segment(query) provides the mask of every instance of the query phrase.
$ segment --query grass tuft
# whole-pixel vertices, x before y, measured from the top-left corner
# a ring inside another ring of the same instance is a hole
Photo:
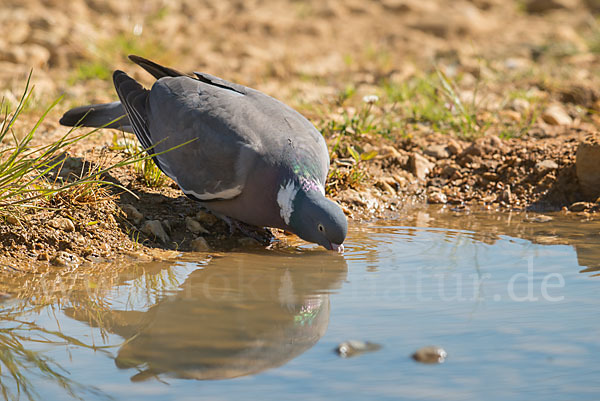
[[[83,134],[74,135],[72,129],[58,140],[47,145],[35,147],[32,143],[35,133],[48,113],[60,100],[55,101],[42,115],[34,126],[20,139],[12,130],[31,97],[33,88],[30,89],[31,73],[21,99],[13,113],[3,102],[0,106],[4,117],[0,126],[0,216],[9,216],[13,219],[28,208],[52,209],[60,205],[70,207],[78,204],[100,202],[112,199],[107,188],[111,187],[129,191],[116,182],[106,181],[107,173],[112,169],[130,165],[151,165],[151,157],[143,150],[137,150],[116,161],[111,161],[106,164],[82,168],[79,175],[72,174],[66,177],[61,177],[60,173],[67,159],[67,153],[72,145],[96,132],[99,128]],[[145,173],[150,183],[158,185],[161,179],[150,167],[145,167]],[[166,151],[175,149],[188,143],[187,142]]]
[[[152,159],[146,158],[148,159],[141,160],[133,165],[135,172],[142,183],[148,187],[153,188],[157,188],[162,186],[166,183],[167,178]],[[124,135],[120,139],[116,133],[113,136],[111,149],[121,151],[126,154],[130,155],[142,150],[137,141]]]

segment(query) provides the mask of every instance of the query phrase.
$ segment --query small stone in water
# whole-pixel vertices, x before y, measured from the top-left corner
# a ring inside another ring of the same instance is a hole
[[[447,352],[443,348],[436,346],[427,346],[419,349],[412,355],[413,359],[418,362],[431,364],[432,363],[443,363],[447,356]]]
[[[539,216],[534,216],[528,219],[527,220],[527,221],[534,222],[542,223],[547,222],[553,220],[553,217],[545,215],[537,215]]]
[[[352,357],[365,352],[373,352],[379,350],[381,347],[381,345],[375,343],[362,341],[358,340],[348,340],[339,344],[335,351],[342,357],[347,358]]]

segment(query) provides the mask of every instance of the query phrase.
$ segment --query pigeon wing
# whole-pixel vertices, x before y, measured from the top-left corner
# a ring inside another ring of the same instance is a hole
[[[244,95],[228,89],[213,85],[185,76],[162,78],[155,83],[147,98],[146,109],[148,132],[158,154],[186,142],[193,141],[181,147],[156,156],[165,173],[177,182],[181,189],[189,196],[201,201],[221,200],[234,198],[241,193],[257,159],[262,151],[262,139],[252,125],[247,123],[253,111]]]

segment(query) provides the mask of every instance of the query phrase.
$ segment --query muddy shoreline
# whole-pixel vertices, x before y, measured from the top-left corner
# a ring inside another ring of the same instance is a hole
[[[452,139],[444,145],[445,137],[420,139],[421,147],[412,140],[397,148],[388,144],[377,149],[378,156],[361,165],[368,177],[358,188],[330,189],[330,196],[341,204],[350,220],[355,222],[397,218],[415,213],[428,204],[439,204],[441,211],[452,213],[526,211],[539,212],[562,211],[589,220],[597,220],[600,203],[597,199],[586,198],[577,179],[575,157],[580,135],[568,140],[538,140],[533,148],[528,140],[505,141],[489,136],[470,142]],[[1,263],[5,266],[25,270],[47,266],[70,268],[119,260],[144,261],[170,259],[182,252],[218,252],[249,249],[266,246],[240,233],[230,234],[227,224],[200,208],[198,204],[184,196],[174,183],[169,181],[159,188],[148,188],[127,168],[111,172],[112,178],[128,189],[130,193],[112,189],[113,195],[106,200],[87,205],[56,205],[56,210],[34,211],[0,225],[2,249]],[[280,230],[272,230],[275,237],[269,247],[286,247],[303,243],[299,239]],[[430,155],[436,150],[444,154],[440,158]],[[352,168],[347,166],[341,167],[334,161],[333,168]],[[424,174],[420,180],[416,174]],[[486,167],[493,163],[496,168]]]

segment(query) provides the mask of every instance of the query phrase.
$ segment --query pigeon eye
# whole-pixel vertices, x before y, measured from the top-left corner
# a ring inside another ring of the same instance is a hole
[[[324,232],[324,226],[322,224],[318,224],[318,230],[322,232]]]

